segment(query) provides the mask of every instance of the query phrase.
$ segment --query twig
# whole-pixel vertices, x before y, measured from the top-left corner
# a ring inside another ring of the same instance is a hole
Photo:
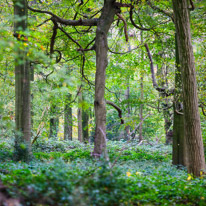
[[[37,130],[37,133],[33,140],[31,144],[33,145],[34,143],[38,138],[41,132],[41,128],[42,130],[44,125],[44,122],[42,127],[42,121],[46,111],[50,108],[49,107],[48,105],[47,108],[46,106],[42,113],[40,123]]]

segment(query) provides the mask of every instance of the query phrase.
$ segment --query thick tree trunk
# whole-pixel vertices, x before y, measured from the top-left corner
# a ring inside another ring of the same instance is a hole
[[[186,142],[184,134],[184,124],[183,107],[182,98],[183,100],[182,93],[182,81],[181,77],[180,64],[178,50],[177,43],[177,39],[175,36],[175,41],[176,59],[176,63],[175,82],[174,101],[173,109],[174,113],[173,128],[173,150],[172,154],[173,158],[173,164],[178,166],[180,165],[187,166],[188,162],[188,158],[186,146]]]
[[[57,137],[59,129],[59,122],[58,111],[58,107],[56,105],[52,105],[51,104],[50,113],[52,117],[50,119],[50,129],[49,138],[56,137]]]
[[[16,52],[15,67],[15,116],[16,130],[15,147],[14,158],[18,161],[20,160],[25,161],[29,160],[30,152],[31,152],[30,148],[31,142],[31,121],[30,98],[30,69],[28,60],[26,59],[27,55],[27,49],[20,49]],[[22,36],[19,32],[27,30],[27,0],[15,0],[14,3],[14,13],[15,17],[14,22],[14,35],[18,41],[27,41],[26,37]]]
[[[72,108],[70,104],[69,103],[71,100],[71,96],[73,95],[69,94],[66,97],[65,101],[64,114],[64,140],[72,140]]]
[[[77,113],[78,119],[78,139],[81,143],[83,140],[83,135],[82,120],[82,91],[80,91],[78,95],[78,105],[79,103],[78,110],[78,115]]]
[[[96,124],[95,133],[94,148],[93,155],[98,157],[99,156],[105,151],[106,147],[106,103],[104,98],[105,88],[105,72],[108,62],[107,54],[108,50],[107,35],[110,27],[114,19],[114,18],[116,11],[114,4],[115,0],[105,0],[104,5],[101,16],[98,22],[96,33],[96,40],[95,44],[96,56],[96,64],[95,87],[95,99],[94,103],[95,111],[95,122]]]
[[[178,48],[179,54],[181,72],[183,88],[183,99],[184,113],[185,133],[186,141],[188,152],[188,172],[193,174],[196,176],[200,176],[200,172],[206,169],[205,164],[204,150],[201,130],[199,110],[198,109],[198,101],[196,80],[195,67],[191,36],[190,28],[189,15],[189,5],[187,4],[187,0],[173,0],[173,6],[175,19],[175,23],[177,35]]]

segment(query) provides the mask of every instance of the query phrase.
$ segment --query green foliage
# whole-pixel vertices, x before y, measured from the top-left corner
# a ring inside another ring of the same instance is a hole
[[[17,197],[21,196],[28,205],[36,204],[49,205],[78,205],[83,206],[90,205],[99,206],[104,205],[108,206],[113,205],[178,205],[206,205],[206,181],[203,177],[195,179],[188,176],[184,168],[178,169],[171,165],[171,147],[163,145],[144,145],[138,146],[136,141],[128,143],[117,141],[119,142],[108,141],[108,150],[110,157],[111,164],[115,163],[111,170],[107,162],[100,160],[95,160],[89,156],[92,149],[91,145],[86,146],[78,142],[49,140],[46,148],[47,141],[44,140],[38,141],[39,149],[36,144],[34,147],[34,154],[35,158],[29,164],[21,162],[14,162],[3,158],[6,152],[11,153],[12,143],[1,139],[0,146],[0,178],[9,188],[10,194]]]

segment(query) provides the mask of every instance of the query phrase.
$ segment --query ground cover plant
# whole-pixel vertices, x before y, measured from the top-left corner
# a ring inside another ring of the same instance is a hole
[[[205,187],[206,175],[206,82],[206,57],[206,0],[73,0],[0,0],[0,205],[7,206],[34,205],[41,206],[75,205],[90,206],[183,205],[206,205]]]
[[[21,199],[23,205],[123,205],[206,205],[206,181],[203,177],[194,179],[191,175],[188,175],[185,168],[179,169],[171,165],[171,146],[165,146],[164,144],[148,145],[144,144],[138,146],[136,141],[128,143],[117,141],[108,141],[108,152],[110,159],[110,164],[102,158],[96,160],[91,157],[92,145],[86,145],[77,141],[58,141],[53,139],[48,141],[43,140],[33,147],[33,159],[30,163],[20,162],[14,162],[11,155],[4,155],[12,153],[12,145],[10,141],[1,140],[0,149],[0,157],[1,161],[0,168],[0,178],[12,197],[16,197]],[[37,147],[40,143],[42,147]]]

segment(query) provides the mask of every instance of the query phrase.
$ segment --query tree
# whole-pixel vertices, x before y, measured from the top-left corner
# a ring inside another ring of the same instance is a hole
[[[64,139],[67,140],[72,140],[72,122],[73,124],[72,119],[72,106],[70,104],[71,100],[71,96],[73,95],[69,94],[65,96],[67,97],[65,99],[64,114]]]
[[[30,70],[29,63],[27,59],[27,38],[25,35],[27,28],[27,0],[14,0],[14,35],[17,39],[19,41],[20,45],[16,52],[15,69],[15,120],[16,126],[15,149],[15,157],[16,161],[23,160],[27,161],[29,159],[31,139],[31,122],[30,99]]]
[[[175,49],[176,63],[175,82],[174,99],[173,108],[174,112],[173,125],[173,151],[172,156],[173,164],[179,166],[181,165],[186,166],[188,165],[188,156],[186,143],[186,139],[184,133],[184,114],[183,105],[182,100],[183,102],[182,91],[182,86],[181,73],[179,57],[177,42],[177,38],[175,35]]]
[[[206,169],[205,163],[204,150],[201,130],[199,110],[198,109],[198,104],[197,87],[195,69],[195,63],[192,44],[190,28],[189,13],[189,6],[187,0],[183,0],[181,1],[177,0],[173,0],[173,6],[174,12],[175,24],[177,35],[177,41],[179,56],[181,72],[183,92],[184,119],[185,126],[184,129],[186,141],[188,152],[188,172],[193,174],[196,176],[200,176],[202,171]]]

